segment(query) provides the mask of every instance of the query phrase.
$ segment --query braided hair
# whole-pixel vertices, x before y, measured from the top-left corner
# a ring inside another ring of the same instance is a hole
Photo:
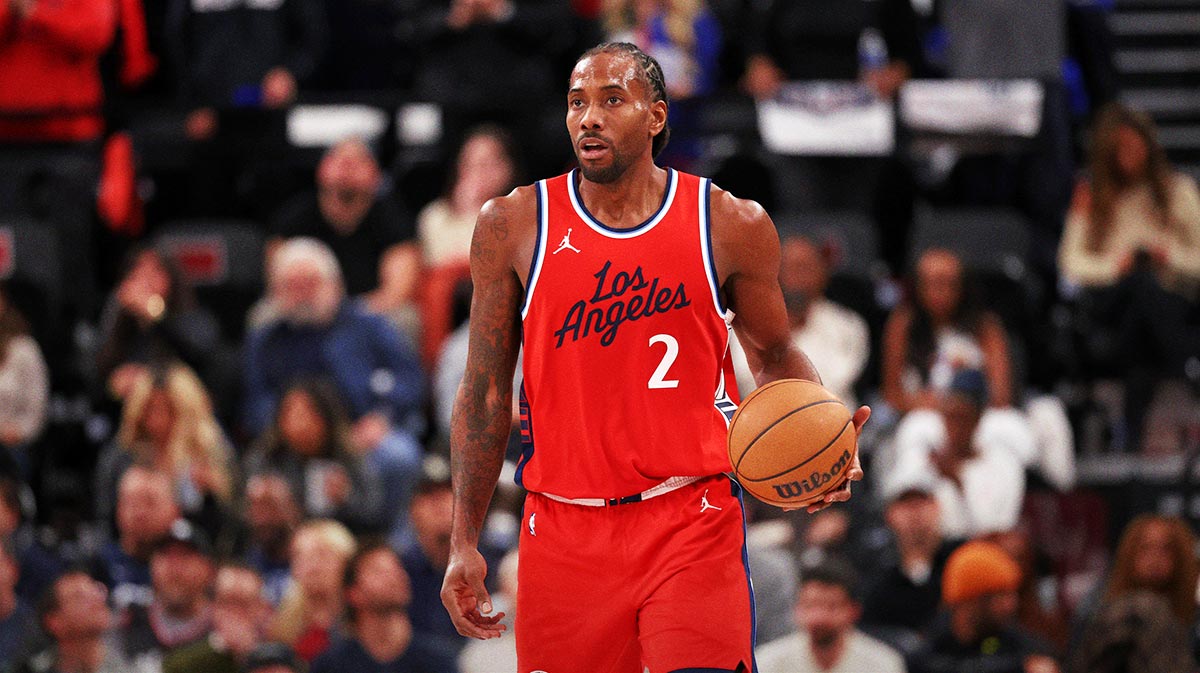
[[[599,54],[622,54],[632,57],[640,67],[642,80],[651,91],[651,102],[663,101],[669,105],[664,76],[661,65],[651,56],[634,44],[627,42],[604,42],[588,50],[577,59],[576,64],[586,59]],[[652,140],[652,156],[657,158],[668,143],[670,132],[670,127],[665,124],[663,128]]]

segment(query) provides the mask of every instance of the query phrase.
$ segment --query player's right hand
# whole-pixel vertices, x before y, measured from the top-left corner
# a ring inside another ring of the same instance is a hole
[[[484,582],[487,572],[486,562],[476,548],[452,549],[440,597],[460,635],[483,640],[500,637],[507,627],[499,622],[505,613],[491,615],[492,605]]]

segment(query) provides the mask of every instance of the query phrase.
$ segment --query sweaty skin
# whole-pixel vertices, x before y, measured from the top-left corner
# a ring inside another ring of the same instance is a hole
[[[526,186],[488,202],[481,211],[473,235],[470,258],[474,294],[472,300],[467,368],[454,405],[451,432],[451,461],[454,496],[452,547],[441,597],[460,635],[483,639],[499,637],[506,627],[499,623],[504,613],[491,615],[491,601],[484,585],[487,566],[477,547],[483,523],[501,468],[511,422],[512,380],[520,343],[520,308],[536,239],[536,198],[533,186]],[[582,173],[579,191],[589,211],[614,227],[635,227],[659,208],[666,187],[667,171],[654,165],[650,142],[666,125],[667,103],[654,100],[653,90],[635,59],[627,54],[602,52],[579,61],[571,76],[566,120]],[[804,353],[792,345],[782,291],[779,285],[780,247],[774,224],[759,203],[738,198],[714,187],[711,198],[714,259],[727,306],[735,312],[734,327],[759,385],[782,378],[799,378],[820,382],[819,375]],[[842,486],[806,506],[810,512],[850,498],[850,482],[863,477],[856,450],[854,461]],[[852,418],[859,433],[871,410],[862,406]]]

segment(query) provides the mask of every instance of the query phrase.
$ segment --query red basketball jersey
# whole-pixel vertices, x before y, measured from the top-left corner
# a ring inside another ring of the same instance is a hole
[[[523,449],[516,480],[528,490],[570,498],[617,498],[637,494],[672,477],[716,474],[730,470],[726,447],[728,420],[737,408],[730,395],[734,380],[726,371],[731,315],[722,304],[712,257],[708,214],[711,181],[669,169],[663,203],[651,218],[633,229],[612,229],[589,214],[576,186],[576,172],[537,182],[539,230],[522,310],[524,351],[521,414]]]

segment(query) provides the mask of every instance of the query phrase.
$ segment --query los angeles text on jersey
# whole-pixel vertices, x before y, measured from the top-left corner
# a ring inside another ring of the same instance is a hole
[[[597,280],[595,291],[589,299],[577,301],[568,311],[561,328],[553,332],[557,338],[556,348],[561,347],[568,336],[573,343],[594,334],[600,334],[599,344],[606,347],[613,342],[621,325],[628,321],[634,321],[692,305],[681,282],[672,290],[669,283],[657,277],[647,280],[640,264],[633,272],[619,271],[612,275],[612,261],[608,260],[594,276]]]

